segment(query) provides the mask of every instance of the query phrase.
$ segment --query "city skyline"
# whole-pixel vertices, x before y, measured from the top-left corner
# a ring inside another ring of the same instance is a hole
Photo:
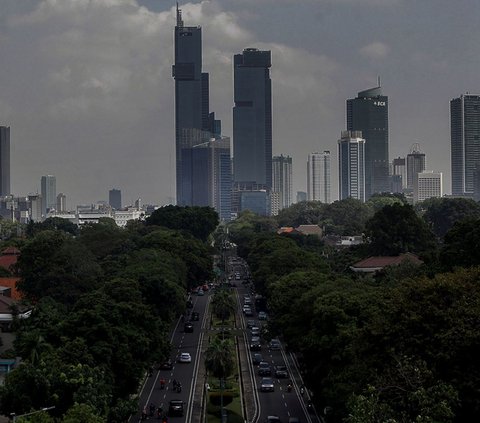
[[[0,77],[3,89],[0,105],[0,125],[11,126],[12,192],[19,196],[37,191],[38,177],[49,172],[57,176],[60,191],[67,193],[71,205],[104,199],[108,186],[121,186],[126,198],[143,197],[147,203],[165,203],[175,196],[175,164],[173,112],[174,88],[170,72],[173,59],[172,32],[176,19],[174,2],[120,0],[84,2],[15,1],[7,0],[2,3],[0,38],[3,70]],[[444,172],[445,193],[451,193],[449,102],[463,93],[478,91],[478,79],[474,71],[480,58],[479,48],[473,41],[479,30],[475,24],[479,13],[473,2],[461,0],[454,5],[438,0],[432,16],[432,0],[415,5],[399,0],[354,2],[350,0],[291,3],[285,0],[278,0],[273,11],[270,0],[259,2],[226,0],[180,3],[186,22],[203,28],[203,66],[210,74],[210,104],[222,121],[225,135],[232,136],[233,77],[232,64],[234,54],[248,47],[272,51],[273,133],[273,154],[291,155],[295,163],[301,163],[310,151],[336,150],[337,135],[345,126],[345,102],[360,90],[375,86],[379,74],[390,102],[389,160],[399,156],[404,157],[414,142],[419,142],[429,158],[429,169]],[[306,170],[297,165],[294,169],[294,191],[305,191]],[[351,34],[340,34],[334,28],[341,22],[350,28]],[[332,200],[338,198],[338,186],[332,183]],[[337,169],[332,166],[332,181],[338,180]],[[97,180],[105,181],[105,186],[98,186]]]

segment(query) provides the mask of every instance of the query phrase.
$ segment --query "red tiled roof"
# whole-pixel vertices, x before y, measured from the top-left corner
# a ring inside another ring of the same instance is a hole
[[[1,253],[1,255],[20,255],[20,251],[18,248],[12,246],[5,248]]]
[[[358,262],[353,265],[354,268],[360,268],[358,269],[367,268],[382,268],[391,265],[398,265],[406,260],[418,265],[423,264],[423,261],[419,259],[416,255],[410,253],[406,253],[398,256],[376,256],[365,259]]]
[[[22,299],[22,296],[16,288],[16,283],[21,279],[17,277],[0,277],[0,286],[8,287],[11,288],[11,295],[12,299],[17,300],[18,300]]]
[[[277,230],[277,234],[290,233],[294,232],[296,230],[292,227],[281,227],[281,228]]]
[[[0,257],[0,267],[2,267],[9,271],[12,271],[11,265],[12,266],[17,263],[18,257],[20,253],[20,250],[15,247],[8,247],[2,251]]]

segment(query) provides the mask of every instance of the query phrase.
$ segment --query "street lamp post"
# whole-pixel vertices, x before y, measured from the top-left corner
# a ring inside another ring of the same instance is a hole
[[[42,412],[50,410],[55,408],[55,406],[51,406],[49,407],[45,407],[39,410],[23,414],[17,416],[15,413],[11,413],[10,415],[12,418],[12,422],[15,422],[17,418],[28,416]]]

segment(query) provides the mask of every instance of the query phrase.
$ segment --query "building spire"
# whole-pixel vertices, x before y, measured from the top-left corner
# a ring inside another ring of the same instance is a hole
[[[179,28],[183,28],[183,23],[181,9],[179,9],[179,5],[177,1],[176,5],[176,9],[177,23],[177,27]]]
[[[377,81],[378,81],[377,85],[380,89],[381,85],[381,82],[380,75],[377,76]]]

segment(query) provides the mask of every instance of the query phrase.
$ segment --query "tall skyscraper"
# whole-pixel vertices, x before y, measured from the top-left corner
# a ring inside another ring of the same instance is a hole
[[[56,177],[52,175],[41,176],[41,193],[42,215],[45,216],[50,211],[56,209],[56,202],[57,198],[56,191]]]
[[[458,196],[473,195],[474,191],[474,172],[477,165],[480,165],[480,95],[475,95],[465,94],[457,98],[451,100],[450,105],[451,127],[451,161],[452,183],[452,194]]]
[[[321,153],[312,153],[308,155],[307,168],[307,197],[309,201],[320,201],[327,204],[331,202],[331,174],[330,155],[330,151],[325,151]]]
[[[10,180],[10,127],[0,126],[0,196],[5,196],[11,194]]]
[[[270,190],[272,186],[272,109],[270,72],[271,62],[271,52],[247,47],[242,54],[234,55],[234,94],[233,127],[234,167],[234,182],[241,184],[252,184]]]
[[[434,197],[439,198],[443,196],[443,176],[441,172],[428,171],[425,171],[417,173],[414,185],[414,202],[419,202]]]
[[[342,131],[341,138],[338,142],[339,172],[339,194],[340,200],[351,197],[365,202],[365,149],[366,141],[362,137],[362,131]]]
[[[112,208],[116,210],[120,210],[122,207],[122,205],[121,190],[117,189],[112,189],[110,190],[109,191],[109,204]]]
[[[414,143],[411,148],[410,152],[407,156],[406,160],[407,170],[407,189],[413,190],[416,178],[418,173],[423,172],[426,168],[426,158],[425,153],[420,150],[420,146],[418,143]]]
[[[401,180],[402,185],[402,189],[407,187],[407,172],[406,159],[401,157],[399,157],[392,160],[392,176],[399,176]]]
[[[272,158],[272,169],[273,173],[272,178],[272,192],[279,192],[279,210],[289,207],[293,203],[292,196],[292,157],[280,155]]]
[[[389,192],[389,154],[388,131],[388,97],[382,94],[382,90],[379,83],[378,87],[359,92],[357,98],[347,100],[347,130],[354,131],[361,131],[363,139],[365,139],[365,194],[367,199],[374,193]]]
[[[178,205],[197,205],[191,195],[191,190],[187,188],[191,185],[191,180],[188,180],[188,172],[184,171],[182,164],[182,149],[189,149],[196,145],[209,141],[212,136],[220,132],[220,122],[215,119],[214,114],[209,112],[209,73],[202,73],[202,50],[201,27],[186,27],[183,22],[181,12],[177,6],[177,22],[174,33],[175,45],[175,63],[172,68],[172,72],[175,82],[175,127],[176,159],[176,196]],[[182,191],[186,187],[186,191]]]

